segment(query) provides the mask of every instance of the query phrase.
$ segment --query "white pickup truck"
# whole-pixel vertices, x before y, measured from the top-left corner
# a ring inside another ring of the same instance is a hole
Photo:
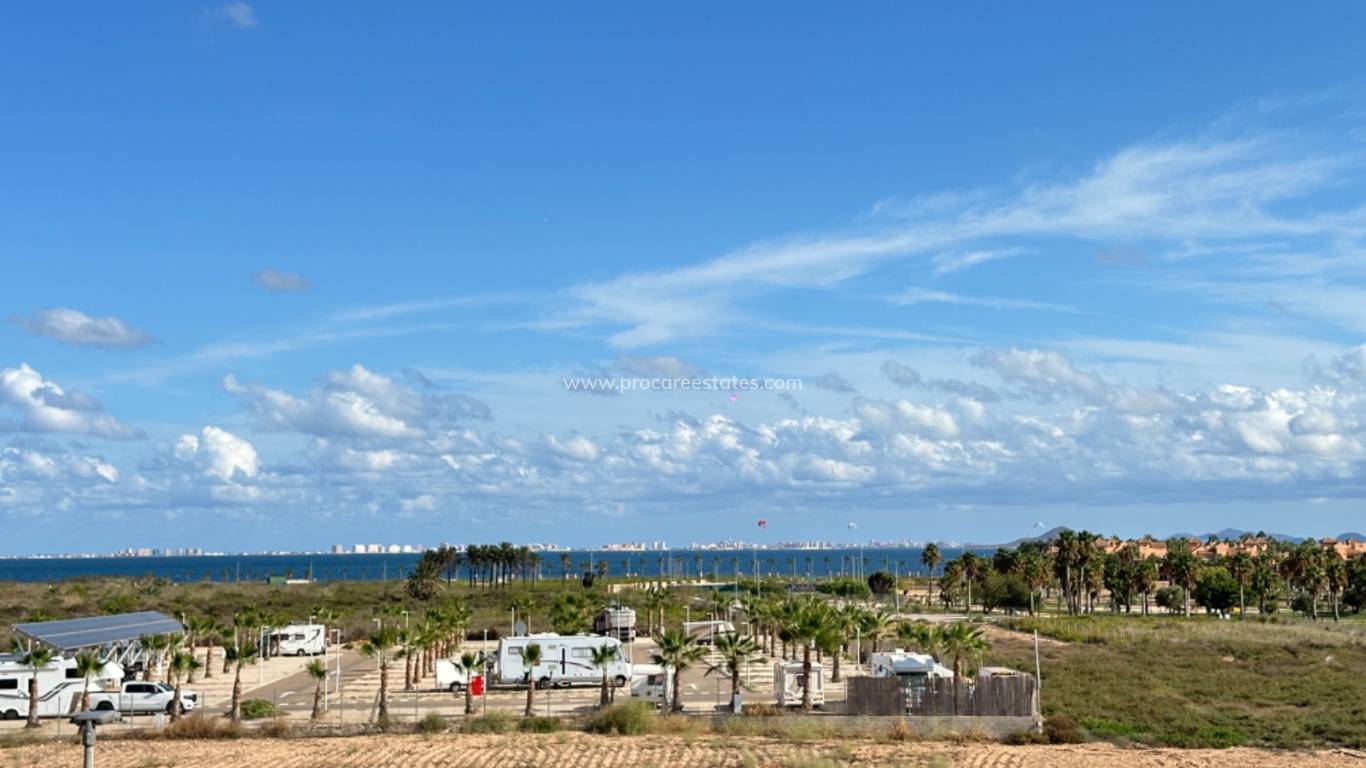
[[[166,683],[158,682],[129,681],[123,683],[120,691],[100,692],[91,691],[90,696],[90,709],[105,711],[114,710],[129,714],[142,713],[171,712],[174,705],[174,688]],[[182,689],[181,696],[181,712],[189,712],[195,709],[198,703],[198,693]]]

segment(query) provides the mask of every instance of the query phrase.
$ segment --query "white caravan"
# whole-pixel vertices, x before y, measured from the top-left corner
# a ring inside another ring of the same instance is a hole
[[[952,670],[938,664],[931,655],[912,653],[899,649],[894,651],[874,653],[869,657],[872,677],[898,677],[905,696],[907,708],[919,706],[929,679],[952,679],[954,675]]]
[[[801,706],[806,682],[801,661],[778,661],[774,667],[774,685],[776,704],[780,707],[788,707]],[[823,686],[822,665],[816,661],[811,663],[811,672],[814,685],[811,690],[811,705],[816,708],[822,708],[825,702]]]
[[[74,659],[57,657],[38,670],[38,717],[62,716],[75,711],[87,682],[77,672]],[[29,711],[29,680],[35,676],[33,670],[21,662],[23,656],[18,654],[2,654],[0,658],[0,717],[7,719],[27,718]],[[110,662],[105,664],[98,676],[91,679],[89,688],[93,693],[103,690],[104,686],[119,687],[124,677],[123,667],[116,663]]]
[[[616,649],[617,653],[607,667],[607,678],[617,687],[625,685],[631,680],[632,666],[625,656],[620,641],[615,638],[589,635],[562,635],[544,633],[526,636],[502,638],[499,642],[496,661],[497,681],[500,685],[519,685],[529,680],[539,687],[583,685],[601,685],[603,670],[592,663],[592,654],[595,649],[606,646]],[[541,661],[530,671],[523,661],[524,648],[532,644],[540,646]]]
[[[632,665],[631,696],[636,699],[647,701],[659,708],[667,708],[669,698],[672,694],[673,669],[656,664],[641,664]]]
[[[730,621],[713,621],[703,621],[685,622],[683,626],[685,635],[691,638],[699,644],[707,645],[713,644],[716,636],[735,633],[735,628]]]
[[[292,624],[272,630],[270,640],[273,645],[275,655],[294,656],[308,656],[325,654],[327,648],[326,627],[320,624]]]

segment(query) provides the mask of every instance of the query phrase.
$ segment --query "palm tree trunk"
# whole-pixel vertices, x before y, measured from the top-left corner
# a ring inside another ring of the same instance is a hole
[[[212,668],[212,661],[213,643],[211,642],[206,645],[206,652],[204,668],[204,679],[206,680],[213,677]]]
[[[236,667],[232,694],[230,712],[230,719],[234,722],[240,721],[241,717],[241,709],[240,705],[242,692],[241,685],[241,665]]]
[[[467,679],[467,683],[464,687],[465,699],[465,715],[470,715],[474,713],[472,693],[470,683],[471,681]]]
[[[739,694],[741,683],[740,668],[738,664],[732,666],[731,671],[731,712],[736,713],[735,705],[736,699]]]
[[[681,690],[681,675],[678,669],[673,669],[672,692],[672,699],[670,703],[670,712],[675,712],[682,711],[683,707],[680,696]]]
[[[1240,581],[1239,588],[1239,595],[1240,611],[1239,620],[1245,619],[1246,609],[1244,587]]]
[[[89,707],[89,677],[87,676],[84,681],[80,709],[83,711],[88,711]]]
[[[37,672],[35,669],[29,681],[29,710],[26,725],[27,728],[38,728],[40,725],[38,717],[38,697]]]
[[[381,725],[386,724],[388,719],[388,706],[387,693],[389,673],[389,665],[387,659],[382,657],[380,667],[380,687],[378,704],[377,719]]]
[[[812,687],[811,683],[812,665],[810,651],[810,645],[808,644],[803,646],[803,678],[802,707],[803,711],[810,711],[812,703],[811,700],[811,693]]]
[[[315,686],[315,689],[312,710],[310,718],[313,722],[319,720],[321,716],[321,704],[323,680],[318,680]]]
[[[602,677],[600,695],[600,707],[606,707],[609,703],[609,686],[606,668],[604,666]]]
[[[524,717],[532,717],[534,709],[534,694],[536,686],[536,682],[528,677],[527,684],[527,690]]]
[[[177,677],[172,704],[171,717],[173,723],[179,719],[181,710],[181,685],[177,675]]]

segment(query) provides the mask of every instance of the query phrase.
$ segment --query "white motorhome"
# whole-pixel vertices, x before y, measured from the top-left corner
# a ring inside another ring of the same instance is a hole
[[[685,622],[683,626],[685,634],[699,644],[709,645],[714,643],[716,636],[735,633],[735,626],[730,621],[701,621]]]
[[[447,659],[438,659],[435,664],[434,680],[437,690],[448,690],[454,693],[459,693],[471,684],[470,676],[461,666],[454,661]],[[481,675],[476,671],[473,677],[477,680]],[[484,667],[481,660],[480,668]]]
[[[616,649],[614,660],[607,665],[607,678],[618,687],[626,685],[631,680],[632,666],[625,656],[620,642],[616,638],[590,635],[562,635],[544,633],[526,636],[504,638],[499,641],[496,660],[496,680],[501,685],[520,685],[529,680],[539,687],[566,687],[574,685],[601,685],[603,670],[592,663],[592,654],[595,649],[606,646]],[[523,654],[526,647],[533,644],[540,647],[541,661],[529,670],[523,661]]]
[[[320,624],[301,624],[292,624],[272,630],[270,640],[273,646],[275,655],[296,656],[308,656],[325,654],[327,646],[326,627]]]
[[[631,697],[650,702],[658,708],[667,708],[669,698],[672,694],[673,670],[659,664],[641,664],[632,665]]]
[[[636,624],[637,616],[633,608],[618,606],[603,609],[594,619],[593,631],[598,634],[614,637],[623,642],[632,642],[637,637]]]
[[[60,716],[73,712],[78,706],[87,681],[78,674],[73,658],[57,657],[38,670],[38,717]],[[0,717],[7,719],[27,718],[29,712],[29,680],[34,677],[34,671],[22,663],[23,656],[18,654],[2,654],[0,658]],[[110,662],[105,664],[99,676],[91,679],[89,689],[97,693],[108,686],[116,689],[123,680],[124,670],[119,664]]]
[[[778,661],[774,667],[774,685],[776,704],[780,707],[788,707],[801,706],[803,702],[803,690],[806,686],[802,661]],[[812,686],[810,699],[813,707],[820,709],[825,704],[823,685],[822,665],[816,661],[811,663]]]
[[[932,656],[898,650],[874,653],[869,657],[872,677],[898,677],[906,699],[907,708],[919,705],[929,680],[934,679],[952,679],[954,675],[952,670],[938,664]]]

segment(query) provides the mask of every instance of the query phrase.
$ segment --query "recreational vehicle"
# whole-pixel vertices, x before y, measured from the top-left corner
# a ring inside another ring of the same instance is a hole
[[[474,685],[474,694],[478,695],[481,691],[482,676],[476,672],[472,678],[459,664],[447,659],[438,659],[435,664],[434,680],[437,690],[448,690],[454,693],[460,693],[468,686]],[[481,660],[481,669],[483,665]]]
[[[728,621],[710,621],[703,621],[685,622],[683,626],[685,634],[699,644],[708,645],[713,644],[716,636],[735,633],[735,629],[732,623]]]
[[[38,717],[62,716],[74,711],[79,705],[86,682],[77,671],[74,659],[57,657],[38,670]],[[22,654],[2,654],[0,658],[0,715],[5,719],[26,718],[29,713],[29,680],[34,677],[33,669],[22,663]],[[89,689],[93,692],[101,691],[105,686],[118,687],[124,676],[123,667],[113,662],[104,665],[99,676],[90,680]]]
[[[871,673],[873,677],[895,677],[899,679],[908,708],[919,706],[929,679],[952,679],[954,675],[951,670],[937,663],[931,655],[912,653],[898,649],[893,651],[873,653],[870,658]]]
[[[801,706],[803,702],[803,690],[806,684],[802,661],[780,661],[775,663],[774,672],[774,688],[777,707]],[[812,686],[810,700],[813,707],[822,708],[825,702],[823,689],[822,666],[817,662],[811,662]]]
[[[623,653],[621,643],[616,638],[587,635],[562,635],[545,633],[526,636],[504,638],[499,641],[496,664],[497,682],[501,685],[518,685],[531,681],[539,687],[566,687],[574,685],[599,685],[604,671],[592,663],[592,654],[595,649],[606,646],[616,649],[616,655],[607,668],[607,678],[616,686],[626,685],[631,679],[632,666]],[[523,660],[523,652],[528,645],[539,645],[542,659],[534,668],[528,669]]]
[[[273,630],[270,639],[275,655],[294,656],[308,656],[325,654],[327,645],[326,626],[319,624],[291,624]]]
[[[632,608],[619,606],[614,608],[609,607],[602,610],[594,619],[593,631],[598,634],[613,637],[624,643],[628,643],[636,640],[636,613]]]
[[[633,698],[649,702],[659,708],[667,708],[668,700],[672,690],[673,669],[656,664],[636,664],[632,666],[631,694]]]

